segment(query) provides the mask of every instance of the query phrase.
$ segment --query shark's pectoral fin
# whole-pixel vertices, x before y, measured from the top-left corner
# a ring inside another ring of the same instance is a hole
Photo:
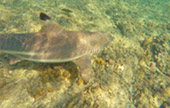
[[[80,71],[80,75],[84,82],[86,83],[90,82],[89,81],[92,77],[92,73],[91,60],[89,55],[87,55],[85,56],[75,60],[74,62],[75,62],[77,66],[79,66]]]

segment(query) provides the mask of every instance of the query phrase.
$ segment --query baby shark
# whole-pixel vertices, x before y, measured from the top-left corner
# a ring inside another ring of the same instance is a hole
[[[26,33],[14,34],[16,33],[8,34],[0,34],[0,54],[6,54],[14,56],[23,60],[34,61],[34,62],[55,63],[59,63],[73,61],[79,68],[83,79],[88,79],[85,74],[90,72],[91,71],[91,65],[90,56],[97,51],[98,51],[104,47],[113,40],[113,37],[109,35],[101,33],[95,32],[89,32],[73,31],[69,31],[64,29],[56,23],[50,20],[51,18],[42,12],[40,15],[40,19],[45,20],[46,22],[39,32],[31,33]]]

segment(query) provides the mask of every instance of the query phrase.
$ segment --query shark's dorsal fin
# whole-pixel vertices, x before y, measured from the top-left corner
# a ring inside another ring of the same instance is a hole
[[[59,33],[64,30],[63,29],[60,25],[59,25],[53,21],[51,21],[51,18],[47,15],[46,14],[41,12],[39,15],[39,18],[44,21],[46,21],[44,25],[42,27],[40,31],[41,32],[48,32],[53,33],[51,32],[55,33],[53,32],[58,33]]]
[[[42,20],[46,21],[47,20],[51,20],[51,18],[47,15],[46,14],[41,12],[39,15],[39,18]]]
[[[41,32],[52,32],[50,33],[54,32],[52,33],[58,33],[64,30],[62,27],[55,22],[51,21],[47,21],[42,27],[40,31]]]

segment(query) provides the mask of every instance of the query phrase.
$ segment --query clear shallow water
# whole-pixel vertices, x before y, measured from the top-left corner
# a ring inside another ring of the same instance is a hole
[[[115,39],[112,43],[100,52],[92,57],[93,74],[92,81],[88,86],[82,84],[76,69],[74,74],[74,72],[68,69],[69,71],[65,70],[65,66],[74,70],[72,64],[64,64],[60,65],[56,64],[38,64],[30,62],[21,62],[13,66],[9,66],[1,68],[0,87],[0,103],[2,108],[8,108],[13,107],[17,108],[24,107],[44,107],[64,108],[68,107],[79,108],[77,107],[86,108],[92,107],[107,108],[128,108],[137,108],[144,107],[148,108],[165,107],[169,107],[170,91],[170,82],[169,78],[170,74],[170,20],[170,2],[167,0],[148,0],[134,0],[118,1],[110,0],[98,2],[96,1],[84,1],[56,0],[58,1],[46,0],[37,1],[29,0],[0,0],[0,11],[1,15],[0,20],[0,33],[26,33],[39,31],[44,22],[39,20],[38,16],[41,11],[47,14],[56,22],[68,30],[93,31],[110,33]]]

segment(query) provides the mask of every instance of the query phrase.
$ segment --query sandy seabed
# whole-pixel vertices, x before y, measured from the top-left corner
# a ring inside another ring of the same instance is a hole
[[[132,0],[121,1],[111,0],[101,0],[100,2],[87,0],[88,1],[62,0],[43,0],[39,1],[31,0],[4,0],[0,0],[0,11],[1,15],[0,20],[0,33],[22,33],[35,32],[39,31],[44,22],[38,18],[39,13],[43,12],[49,15],[52,19],[54,21],[66,29],[69,30],[81,31],[102,32],[111,34],[115,39],[109,45],[99,52],[91,56],[91,64],[93,68],[92,76],[88,84],[84,84],[77,67],[73,62],[58,64],[46,64],[23,61],[13,65],[5,65],[1,62],[0,75],[0,108],[142,108],[166,108],[170,107],[170,27],[170,9],[168,8],[170,5],[170,1],[166,0],[155,0],[154,2],[150,0]]]

